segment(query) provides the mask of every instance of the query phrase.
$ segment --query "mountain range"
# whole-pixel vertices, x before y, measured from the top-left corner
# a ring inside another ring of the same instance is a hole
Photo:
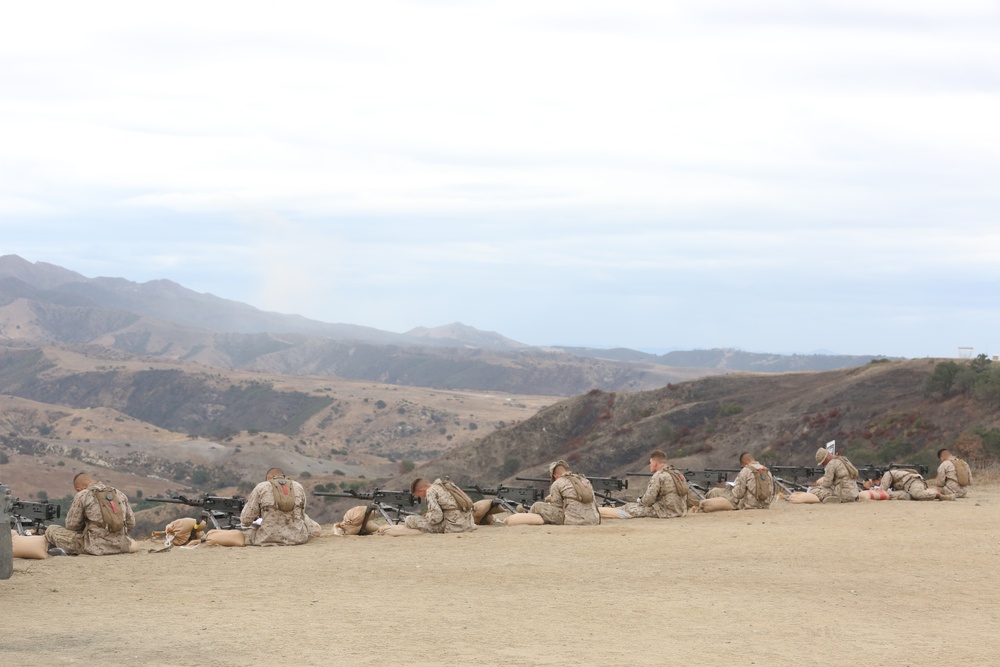
[[[139,283],[120,278],[89,278],[68,269],[42,262],[32,263],[15,255],[0,256],[0,339],[35,345],[91,346],[94,350],[201,363],[209,366],[296,375],[315,374],[415,386],[568,396],[591,389],[631,390],[652,388],[701,376],[736,371],[777,372],[833,369],[864,365],[875,355],[775,355],[721,349],[670,352],[661,356],[624,348],[608,349],[526,345],[499,334],[456,323],[432,328],[418,327],[401,334],[355,324],[318,322],[301,316],[263,311],[246,304],[197,292],[165,279]]]

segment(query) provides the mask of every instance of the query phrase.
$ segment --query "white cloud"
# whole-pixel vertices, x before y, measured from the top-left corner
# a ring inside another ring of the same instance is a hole
[[[827,290],[843,270],[861,282],[883,280],[908,320],[922,309],[948,305],[943,297],[931,302],[910,287],[925,271],[958,290],[960,280],[996,287],[998,182],[1000,176],[1000,78],[988,64],[1000,60],[1000,12],[994,2],[179,3],[170,6],[21,4],[0,25],[0,230],[29,259],[64,260],[69,269],[132,263],[130,278],[168,277],[267,308],[397,329],[457,319],[510,334],[504,319],[476,322],[469,313],[470,290],[485,296],[492,307],[476,311],[488,319],[534,312],[525,328],[539,326],[546,309],[524,301],[546,297],[531,285],[581,290],[563,300],[582,309],[591,294],[638,309],[701,308],[698,289],[722,296],[734,287],[768,293],[773,313],[802,307],[775,295],[775,285]],[[617,327],[613,317],[593,333],[607,340],[642,330],[642,318]],[[573,312],[561,312],[562,335],[554,323],[547,341],[587,327]],[[63,224],[59,247],[32,230]]]

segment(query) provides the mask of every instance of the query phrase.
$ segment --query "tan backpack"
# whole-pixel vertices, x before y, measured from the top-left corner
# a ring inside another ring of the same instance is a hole
[[[284,512],[288,512],[293,510],[295,506],[295,495],[291,480],[281,477],[275,477],[270,480],[275,505],[278,510]]]
[[[966,487],[970,485],[971,481],[971,470],[969,464],[963,460],[954,456],[951,460],[955,467],[958,484],[962,487]]]
[[[663,469],[670,475],[673,480],[676,494],[681,497],[686,497],[689,492],[689,486],[685,478],[682,473],[671,466],[669,466]]]
[[[92,491],[94,497],[99,505],[102,517],[102,522],[104,529],[108,532],[113,534],[122,532],[124,528],[124,508],[119,505],[117,489],[105,486]]]
[[[838,455],[836,458],[843,462],[848,472],[849,476],[852,480],[857,480],[859,476],[858,470],[846,457],[842,455]]]
[[[773,480],[771,474],[763,465],[761,468],[753,468],[752,472],[755,482],[754,496],[758,501],[765,502],[771,498],[773,494]]]
[[[467,494],[450,480],[446,478],[441,483],[444,488],[449,492],[457,504],[459,511],[464,512],[470,511],[473,507],[473,503]]]
[[[563,475],[572,485],[577,495],[578,501],[584,504],[591,504],[594,500],[594,494],[592,486],[586,478],[579,474],[570,472]]]

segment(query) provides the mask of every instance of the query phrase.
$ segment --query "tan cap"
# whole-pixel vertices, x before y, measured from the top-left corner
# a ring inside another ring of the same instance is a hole
[[[829,452],[824,448],[819,448],[816,452],[815,456],[817,464],[823,465],[823,463],[829,455]]]

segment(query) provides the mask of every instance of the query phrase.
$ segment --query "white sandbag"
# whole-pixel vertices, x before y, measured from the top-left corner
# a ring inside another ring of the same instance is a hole
[[[544,525],[544,520],[540,515],[531,513],[516,513],[506,518],[504,523],[508,526],[527,525]]]
[[[44,535],[30,536],[23,536],[17,535],[16,531],[12,531],[12,537],[13,557],[27,559],[44,559],[48,557],[48,551],[49,545]]]
[[[701,501],[699,507],[700,511],[705,512],[728,511],[732,511],[736,509],[729,500],[723,497],[716,497],[714,498],[708,498]]]
[[[214,546],[243,547],[245,544],[245,536],[242,530],[209,530],[206,535],[205,545]]]

